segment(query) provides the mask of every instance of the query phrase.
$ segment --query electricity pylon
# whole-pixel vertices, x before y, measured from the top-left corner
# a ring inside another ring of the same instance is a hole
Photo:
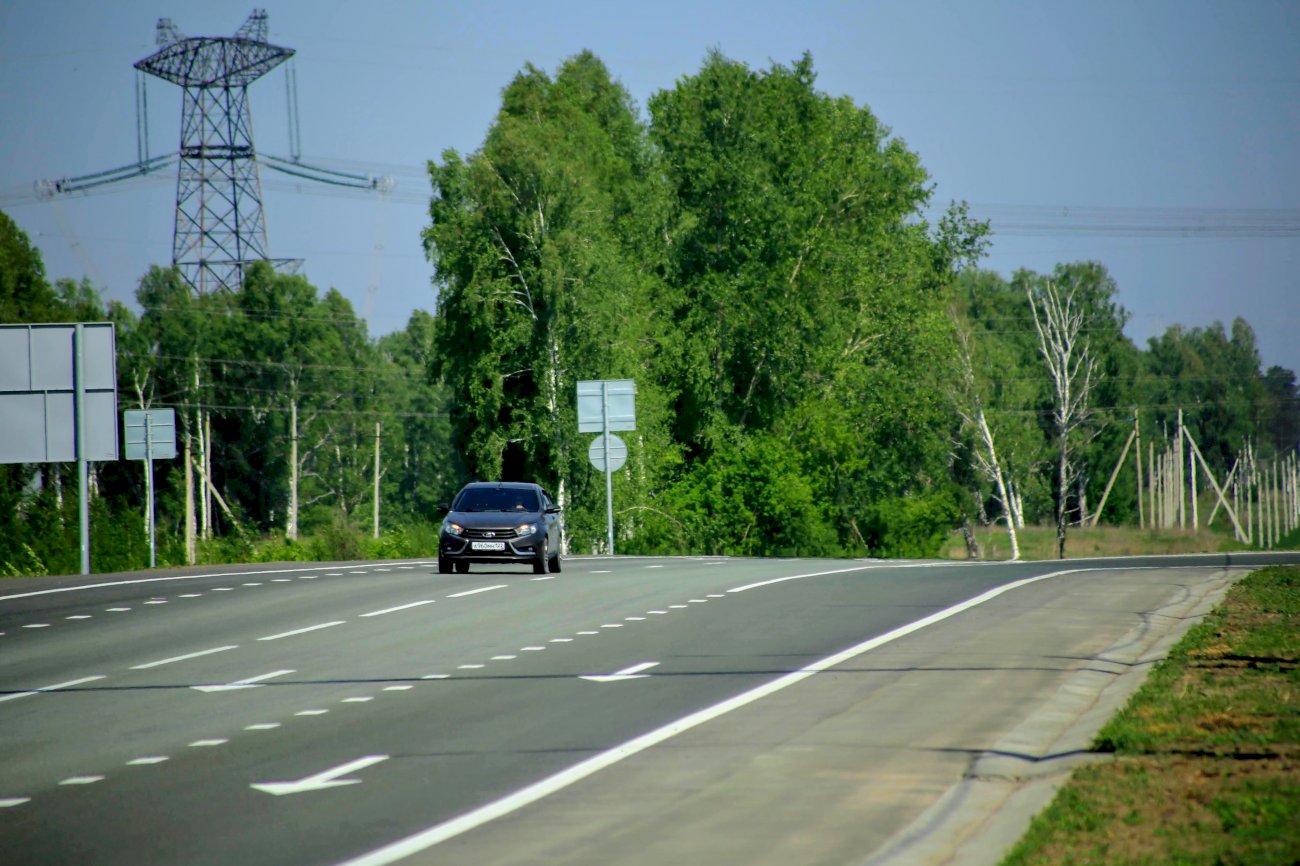
[[[169,18],[159,19],[156,39],[160,50],[134,64],[135,68],[182,87],[182,110],[172,262],[190,286],[200,294],[217,289],[238,290],[242,285],[245,269],[254,261],[270,261],[281,270],[295,270],[302,260],[269,259],[264,215],[247,90],[250,84],[295,54],[293,50],[267,43],[267,14],[256,9],[232,37],[184,37]]]

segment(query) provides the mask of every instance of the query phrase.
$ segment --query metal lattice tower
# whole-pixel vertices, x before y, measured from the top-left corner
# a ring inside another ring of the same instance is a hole
[[[184,37],[167,17],[157,21],[158,51],[134,64],[136,69],[174,83],[183,89],[173,252],[173,264],[196,292],[203,293],[218,289],[238,290],[242,286],[245,269],[255,261],[269,261],[281,270],[295,270],[302,260],[268,258],[265,222],[247,90],[247,86],[295,54],[292,49],[267,44],[267,14],[256,9],[232,37]]]

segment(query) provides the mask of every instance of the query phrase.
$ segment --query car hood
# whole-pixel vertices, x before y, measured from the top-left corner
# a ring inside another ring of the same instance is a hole
[[[535,513],[521,512],[449,512],[446,519],[463,527],[478,529],[512,529],[524,523],[535,523],[541,521],[541,516]]]

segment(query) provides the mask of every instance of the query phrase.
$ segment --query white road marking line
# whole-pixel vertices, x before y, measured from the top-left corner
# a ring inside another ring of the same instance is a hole
[[[621,628],[624,624],[619,623],[615,624],[602,624],[599,628],[606,629]]]
[[[105,675],[96,675],[49,686],[43,687],[33,690],[0,696],[0,702],[7,701],[29,696],[72,687],[78,685],[90,682],[104,679]]]
[[[241,585],[248,587],[254,587],[264,585],[260,582],[246,582]]]
[[[589,573],[596,574],[603,574],[612,573],[608,570],[594,570]]]
[[[232,591],[235,589],[232,587],[214,587],[211,591]]]
[[[651,569],[663,568],[666,566],[657,564],[655,565],[648,565],[644,568]]]
[[[302,634],[343,624],[347,621],[332,621],[325,623],[319,624],[312,626],[264,637],[258,638],[259,641],[270,641]]]
[[[390,572],[394,569],[388,568],[376,568],[375,571],[380,572]]]
[[[274,578],[271,582],[292,582],[292,578]]]
[[[146,605],[156,605],[165,604],[168,602],[165,600],[151,600],[143,602]]]
[[[202,748],[213,747],[225,744],[230,741],[225,738],[213,738],[209,739],[203,739],[192,742],[187,745],[192,748]]]
[[[738,593],[778,583],[814,577],[848,573],[866,570],[878,569],[883,566],[879,563],[833,570],[795,575],[766,580],[729,589],[727,593]]]
[[[526,646],[521,648],[521,651],[530,652],[544,651],[547,648],[543,646]]]
[[[215,684],[196,686],[191,686],[192,689],[207,693],[216,692],[221,692],[260,687],[260,683],[265,680],[294,673],[294,670],[286,669],[272,672],[225,684]]]
[[[305,580],[317,579],[322,575],[301,575],[296,579]]]
[[[343,576],[342,573],[336,572],[330,572],[325,575],[328,576]]]
[[[109,612],[126,612],[132,609],[128,607],[112,607],[112,608],[105,609]]]
[[[25,803],[30,802],[31,798],[27,797],[18,797],[16,798],[0,798],[0,808],[8,808],[17,806]]]
[[[388,760],[388,755],[369,755],[295,781],[283,782],[253,783],[250,787],[277,796],[361,783],[359,779],[338,779],[339,776]]]
[[[422,676],[421,679],[428,680],[433,680],[446,679],[450,678],[450,675],[446,674],[431,674]]]
[[[201,597],[202,593],[185,593],[187,594],[182,594],[177,597],[184,598],[194,598]]]
[[[689,603],[707,603],[707,599],[688,599]]]
[[[644,621],[647,617],[639,616],[629,616],[624,618],[627,621]]]
[[[213,578],[229,578],[243,576],[255,576],[264,577],[268,575],[296,572],[301,569],[261,569],[250,571],[226,572],[214,572],[195,574],[113,581],[100,583],[33,591],[0,596],[0,602],[22,598],[49,594],[80,591],[116,586],[143,584],[161,582],[172,582],[180,580],[195,580]],[[334,566],[320,566],[309,570],[324,571]],[[425,561],[416,561],[416,565],[427,566],[433,564]]]
[[[341,702],[348,703],[362,703],[374,700],[372,696],[357,696],[343,699]]]
[[[725,594],[708,594],[707,598],[725,598]]]
[[[580,631],[575,634],[579,635],[596,635],[600,632],[593,630],[583,630],[585,631]]]
[[[549,643],[562,643],[573,642],[574,638],[569,638],[560,638],[550,639]]]
[[[458,666],[458,669],[464,670],[479,669],[486,667],[482,664],[463,664]]]
[[[1028,578],[1003,585],[973,598],[854,646],[709,707],[686,716],[589,758],[539,781],[447,821],[434,825],[342,863],[337,866],[387,866],[525,807],[669,739],[881,646],[988,601],[1008,591],[1048,578],[1085,570],[1075,569]]]
[[[503,655],[498,655],[494,656],[489,660],[513,660],[518,658],[518,655],[508,654]]]
[[[416,566],[404,565],[403,566],[399,566],[396,568],[403,569],[414,569],[415,567]]]
[[[160,764],[170,759],[166,756],[145,756],[127,761],[125,765],[132,766],[143,766]]]
[[[353,570],[355,571],[350,571],[347,573],[352,574],[364,574],[368,572],[364,570]]]
[[[482,587],[453,594],[446,597],[448,598],[459,598],[504,588],[508,588],[508,585],[494,585],[492,586]]]
[[[391,685],[393,686],[388,686],[383,689],[385,691],[404,691],[409,690],[414,687],[410,685]]]
[[[82,620],[92,618],[92,615],[71,615],[66,617],[67,620]]]
[[[310,709],[301,711],[295,713],[295,716],[316,716],[326,714],[330,711],[326,709]]]
[[[662,610],[651,610],[646,613],[653,615],[666,615],[668,611]]]
[[[688,605],[678,604],[670,605],[669,606],[670,609],[683,609],[688,607]]]
[[[28,624],[23,626],[23,628],[31,628],[35,629],[46,628],[50,627],[48,623],[36,623],[34,624]]]
[[[435,603],[435,600],[423,600],[388,608],[359,615],[362,617],[372,617],[409,609],[420,606]]]
[[[601,683],[615,682],[649,677],[640,672],[659,665],[659,662],[643,662],[608,675],[590,675],[578,677],[581,679]]]
[[[85,775],[71,777],[63,780],[58,783],[60,785],[81,785],[92,784],[103,780],[106,777],[102,775]]]
[[[245,726],[244,730],[254,731],[267,730],[271,730],[280,727],[280,723],[256,723]]]
[[[556,576],[552,575],[531,578],[532,581],[541,581],[552,580],[556,579]]]
[[[238,648],[238,645],[228,645],[211,649],[200,651],[156,661],[133,666],[130,668],[133,670],[142,670],[157,667],[175,662],[183,661],[230,650]]]

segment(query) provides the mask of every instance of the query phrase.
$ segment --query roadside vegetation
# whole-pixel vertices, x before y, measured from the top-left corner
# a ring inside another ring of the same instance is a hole
[[[1005,860],[1002,866],[1130,866],[1278,866],[1300,863],[1300,630],[1300,567],[1288,566],[1258,570],[1234,585],[1217,609],[1189,631],[1122,710],[1098,733],[1095,749],[1114,753],[1115,759],[1078,769]]]
[[[166,562],[330,548],[373,532],[377,480],[381,534],[436,522],[435,507],[469,479],[541,482],[563,506],[570,552],[595,553],[605,547],[604,481],[586,460],[591,435],[577,433],[575,383],[590,379],[635,379],[637,430],[627,433],[628,464],[613,477],[618,551],[623,553],[920,557],[940,556],[955,529],[985,536],[981,556],[1077,556],[1106,546],[1086,526],[1193,526],[1172,491],[1197,490],[1207,510],[1230,502],[1255,546],[1269,546],[1300,517],[1297,493],[1300,395],[1294,371],[1263,366],[1248,322],[1172,327],[1140,348],[1123,333],[1129,317],[1104,262],[1084,261],[1006,275],[978,269],[992,234],[962,203],[936,203],[922,158],[864,104],[819,91],[812,57],[757,70],[715,52],[639,108],[600,58],[583,51],[549,72],[527,64],[502,90],[501,104],[477,150],[443,152],[429,162],[430,220],[421,237],[433,283],[404,330],[375,338],[342,293],[256,263],[238,290],[196,295],[170,267],[152,267],[135,288],[135,305],[107,303],[89,281],[47,281],[39,251],[7,215],[0,214],[0,324],[107,320],[116,323],[120,409],[174,408],[180,456],[157,464],[158,536]],[[0,573],[75,571],[76,482],[71,465],[0,465]],[[93,570],[140,567],[147,562],[142,465],[123,460],[92,465]],[[1033,526],[1052,524],[1056,543],[1044,551]],[[1208,473],[1224,484],[1223,502],[1208,499]]]

